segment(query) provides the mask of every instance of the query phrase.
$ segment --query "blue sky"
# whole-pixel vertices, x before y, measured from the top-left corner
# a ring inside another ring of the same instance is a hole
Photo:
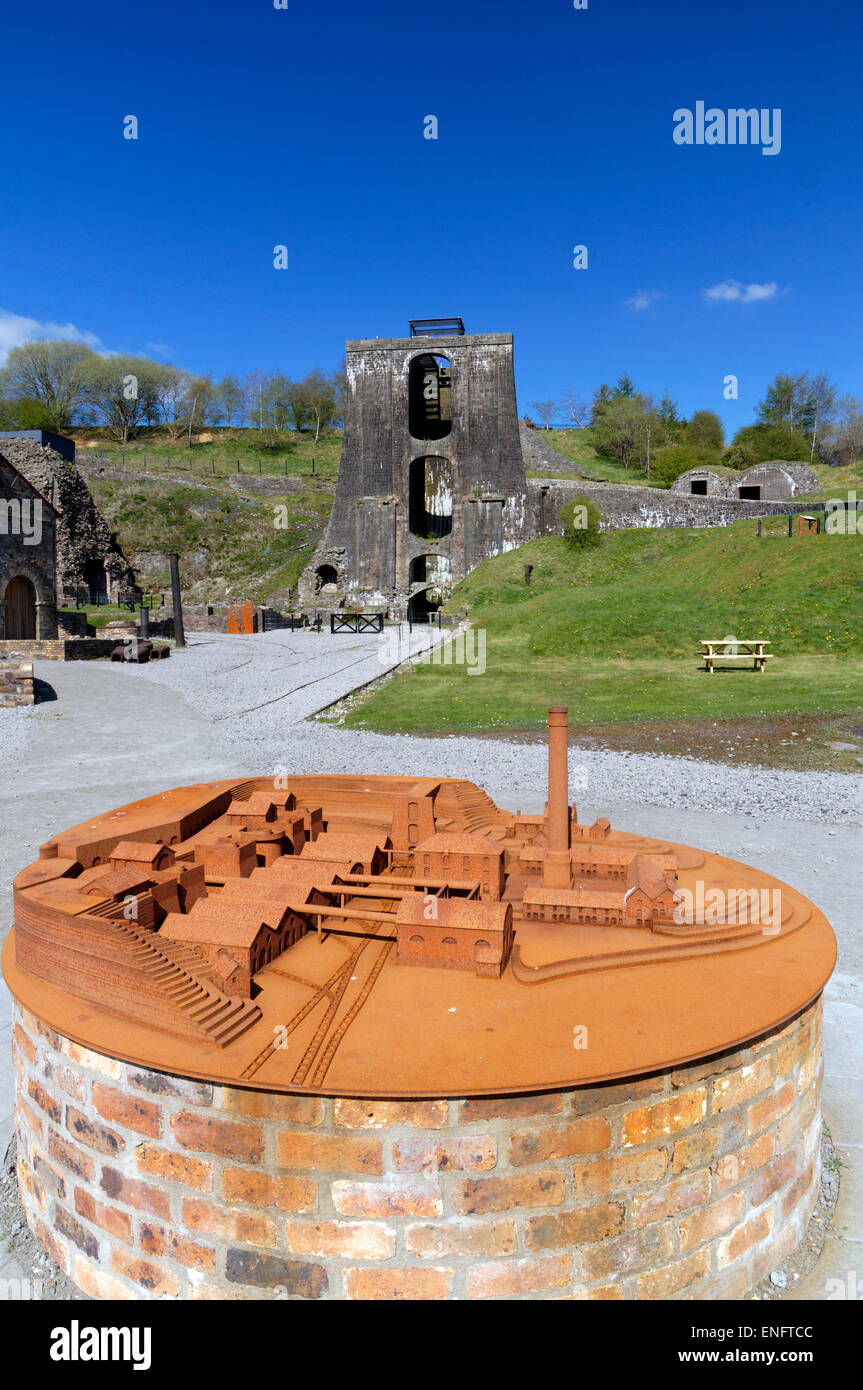
[[[561,395],[572,382],[583,397],[627,370],[641,390],[674,395],[683,410],[717,409],[730,432],[745,422],[777,370],[825,370],[843,391],[863,393],[861,353],[861,14],[856,0],[705,4],[695,0],[589,0],[585,11],[566,0],[450,0],[450,4],[398,4],[391,0],[293,0],[281,11],[268,0],[150,0],[144,5],[51,1],[6,12],[0,106],[4,148],[0,199],[0,350],[48,325],[70,325],[103,349],[150,353],[216,376],[268,367],[299,375],[313,365],[336,366],[346,338],[406,335],[408,318],[460,313],[469,332],[513,331],[519,404]],[[781,152],[769,157],[757,146],[675,145],[673,112],[701,100],[713,107],[781,108]],[[273,269],[273,246],[289,246],[289,270]],[[437,141],[423,139],[423,119],[431,113],[440,121]],[[588,246],[589,269],[572,269],[574,245]],[[739,401],[723,400],[723,378],[739,378]],[[139,140],[123,139],[123,117],[138,116]]]

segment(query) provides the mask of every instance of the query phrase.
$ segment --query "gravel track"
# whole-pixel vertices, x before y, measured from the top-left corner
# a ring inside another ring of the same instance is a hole
[[[434,737],[382,734],[303,722],[357,686],[382,675],[394,663],[382,660],[378,637],[351,637],[281,632],[236,638],[208,635],[191,638],[186,652],[172,655],[169,661],[124,671],[130,679],[143,679],[167,685],[214,724],[213,732],[237,754],[266,772],[277,768],[303,772],[360,772],[464,777],[480,783],[491,795],[524,796],[526,803],[545,799],[546,758],[544,746],[460,735]],[[731,767],[684,758],[572,747],[570,753],[571,790],[575,798],[598,804],[621,801],[792,820],[863,824],[863,774],[793,772],[747,766]]]

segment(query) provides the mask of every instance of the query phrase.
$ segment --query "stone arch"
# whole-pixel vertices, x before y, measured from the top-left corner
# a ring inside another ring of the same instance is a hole
[[[409,433],[416,439],[432,441],[444,438],[451,433],[452,425],[452,380],[450,359],[442,355],[425,351],[413,357],[409,364],[408,379]]]
[[[338,583],[338,572],[334,565],[327,563],[321,563],[315,570],[315,582],[316,590],[321,591],[326,585],[332,585],[336,586]]]

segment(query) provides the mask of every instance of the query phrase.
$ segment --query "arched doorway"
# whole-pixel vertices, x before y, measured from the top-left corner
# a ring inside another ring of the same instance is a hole
[[[37,635],[37,601],[35,588],[30,580],[22,576],[17,576],[10,581],[5,591],[5,637],[10,640],[34,640]]]

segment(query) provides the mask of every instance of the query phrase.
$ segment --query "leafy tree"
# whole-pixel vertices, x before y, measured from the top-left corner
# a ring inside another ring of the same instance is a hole
[[[294,428],[298,432],[302,432],[306,424],[313,416],[312,402],[308,383],[306,379],[298,381],[287,380],[286,398]]]
[[[611,389],[607,384],[603,384],[594,392],[591,410],[590,423],[591,426],[596,426],[604,410],[611,398]]]
[[[602,537],[601,530],[602,514],[599,508],[587,498],[582,496],[569,499],[560,509],[560,519],[563,525],[564,538],[568,546],[575,550],[592,547],[600,544]]]
[[[0,398],[0,429],[52,429],[52,420],[49,412],[41,401],[33,397],[23,396],[16,399],[8,399]]]
[[[302,383],[307,398],[309,411],[315,422],[315,444],[319,440],[321,428],[332,421],[336,414],[336,381],[334,376],[329,377],[319,368],[313,368]]]
[[[722,462],[725,466],[739,470],[744,471],[759,461],[755,450],[750,444],[744,443],[735,443],[730,446],[722,457]]]
[[[724,430],[722,422],[716,414],[709,410],[701,410],[695,412],[686,426],[684,433],[684,438],[687,443],[697,447],[714,450],[718,453],[724,448]]]
[[[595,444],[599,453],[618,459],[627,468],[643,469],[649,472],[652,455],[666,440],[666,430],[651,397],[638,394],[630,395],[614,395],[604,406],[595,427]]]
[[[5,394],[36,400],[42,405],[44,416],[40,427],[61,430],[70,424],[84,400],[86,375],[93,362],[101,361],[90,347],[74,341],[41,339],[26,342],[11,349],[0,377],[0,386]]]
[[[85,366],[83,384],[83,399],[114,438],[125,444],[135,433],[146,417],[158,388],[159,373],[165,368],[149,359],[130,355],[114,354],[104,357],[92,353]]]
[[[628,374],[624,373],[620,377],[612,393],[612,397],[618,397],[631,398],[636,395],[634,383]]]
[[[810,441],[803,432],[786,425],[755,424],[743,427],[734,435],[733,448],[741,447],[754,463],[779,459],[791,461],[804,461],[810,458],[811,450]]]
[[[210,375],[190,377],[184,407],[184,412],[187,424],[187,436],[190,447],[194,430],[197,420],[203,422],[206,415],[210,412],[216,393],[216,387]]]
[[[756,411],[757,424],[789,430],[796,434],[803,434],[809,442],[809,458],[813,458],[819,441],[834,418],[837,404],[837,391],[824,372],[811,375],[804,371],[794,373],[778,374],[768,388],[764,399],[759,404]]]
[[[242,385],[238,377],[227,373],[217,385],[215,395],[215,402],[218,413],[217,421],[223,420],[228,427],[232,426],[236,418],[241,418],[244,406],[244,394]]]

